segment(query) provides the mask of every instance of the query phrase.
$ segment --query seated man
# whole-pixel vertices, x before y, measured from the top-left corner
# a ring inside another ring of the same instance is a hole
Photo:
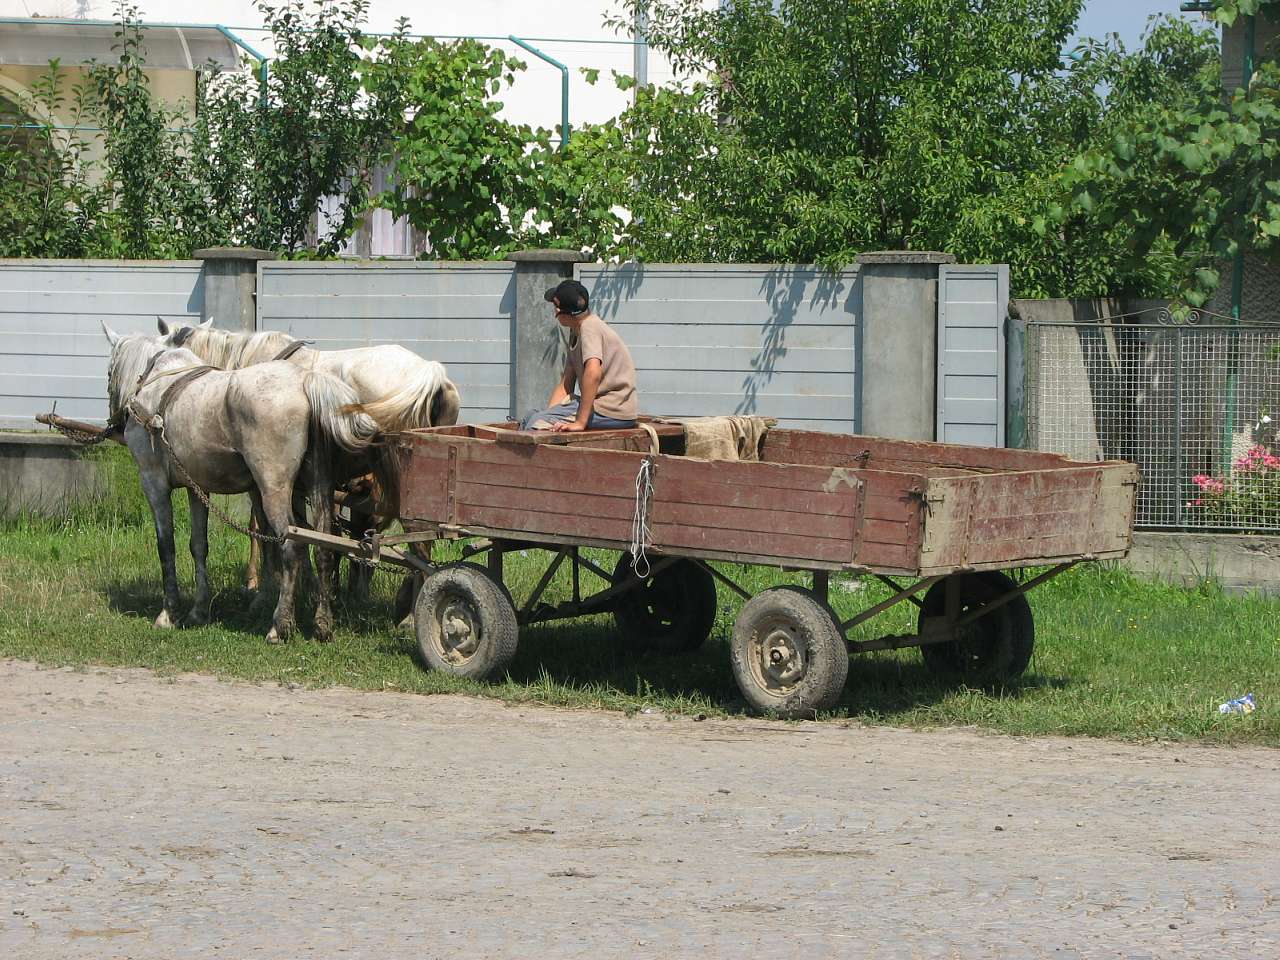
[[[635,426],[638,409],[635,367],[628,349],[616,332],[589,308],[589,296],[585,287],[576,280],[566,280],[546,292],[545,299],[553,304],[558,322],[570,331],[568,356],[561,381],[551,393],[547,409],[529,412],[521,423],[521,429],[575,431],[628,428]],[[578,396],[573,393],[576,384],[581,388]]]

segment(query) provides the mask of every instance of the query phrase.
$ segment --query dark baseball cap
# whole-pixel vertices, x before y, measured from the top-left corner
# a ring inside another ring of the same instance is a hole
[[[587,290],[580,282],[570,279],[566,279],[556,286],[547,290],[544,296],[545,301],[558,303],[560,310],[568,315],[578,315],[587,312],[589,301],[589,295]]]

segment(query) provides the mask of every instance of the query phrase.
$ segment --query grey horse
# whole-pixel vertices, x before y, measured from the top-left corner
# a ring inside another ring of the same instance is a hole
[[[360,454],[369,452],[378,434],[378,424],[360,409],[352,388],[325,373],[305,371],[287,362],[271,362],[236,371],[209,370],[191,350],[168,348],[157,338],[136,334],[120,336],[103,322],[103,329],[112,346],[107,383],[112,419],[123,427],[124,439],[138,467],[144,492],[152,509],[164,584],[164,606],[154,625],[169,628],[179,622],[171,492],[185,486],[191,509],[191,552],[195,562],[196,596],[184,623],[208,622],[211,597],[206,568],[208,509],[198,492],[225,494],[249,493],[259,528],[281,539],[294,518],[295,487],[312,498],[317,529],[327,532],[332,512],[333,483],[329,470],[337,450]],[[295,629],[294,595],[306,548],[282,539],[279,593],[268,642],[283,642]],[[318,550],[319,594],[315,623],[318,640],[332,636],[330,554]],[[381,469],[395,469],[389,454],[380,461]]]

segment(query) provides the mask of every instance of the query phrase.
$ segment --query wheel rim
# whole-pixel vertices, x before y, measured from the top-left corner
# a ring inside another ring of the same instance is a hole
[[[475,655],[483,639],[478,612],[468,597],[454,592],[442,597],[437,605],[433,619],[435,628],[432,632],[433,645],[444,660],[455,665],[464,664]]]
[[[624,594],[633,615],[647,631],[660,635],[669,634],[678,629],[682,612],[687,605],[680,581],[672,577],[660,574],[648,577],[628,594]]]
[[[807,650],[793,623],[784,619],[773,619],[759,625],[751,636],[748,660],[754,680],[761,690],[774,696],[785,697],[803,681],[808,669]]]

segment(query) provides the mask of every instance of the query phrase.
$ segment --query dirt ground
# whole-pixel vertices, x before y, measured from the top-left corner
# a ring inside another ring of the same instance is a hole
[[[925,733],[853,725],[706,720],[578,712],[463,698],[290,689],[118,670],[81,672],[0,661],[0,956],[16,958],[433,957],[1280,957],[1280,752],[1056,739],[1021,740],[954,730]]]

